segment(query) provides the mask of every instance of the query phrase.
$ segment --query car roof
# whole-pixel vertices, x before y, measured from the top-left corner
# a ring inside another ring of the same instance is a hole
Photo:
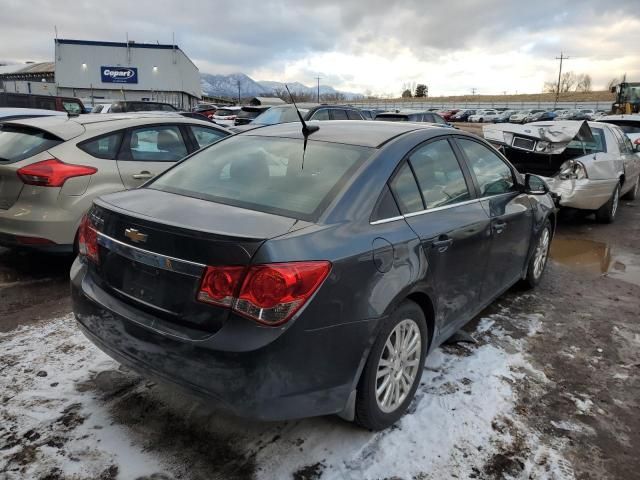
[[[33,116],[39,115],[42,116],[67,116],[67,112],[63,112],[59,111],[43,109],[23,108],[3,107],[5,108],[0,108],[0,118],[10,116],[28,115]]]
[[[71,117],[63,116],[54,116],[23,119],[7,122],[12,124],[28,126],[46,131],[59,138],[66,141],[76,137],[84,133],[88,127],[93,129],[108,124],[108,130],[149,123],[156,121],[167,121],[183,123],[188,122],[195,122],[212,127],[213,123],[207,121],[185,117],[176,112],[157,113],[149,112],[143,113],[91,114],[85,114]]]
[[[340,121],[311,121],[306,123],[320,127],[318,131],[313,132],[309,137],[310,140],[338,143],[378,148],[394,138],[413,131],[424,129],[431,129],[435,132],[459,133],[453,129],[441,127],[426,123],[406,123],[378,121],[374,122],[364,120]],[[268,126],[239,133],[242,136],[278,137],[285,138],[303,138],[301,123],[295,122],[290,122]]]

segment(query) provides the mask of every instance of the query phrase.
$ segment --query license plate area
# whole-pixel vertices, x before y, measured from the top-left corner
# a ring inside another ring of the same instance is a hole
[[[535,140],[519,137],[514,137],[512,143],[512,147],[528,151],[533,151],[535,147]]]

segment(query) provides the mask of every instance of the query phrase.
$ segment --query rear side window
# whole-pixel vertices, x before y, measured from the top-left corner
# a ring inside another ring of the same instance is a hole
[[[438,140],[416,150],[410,157],[410,162],[413,168],[426,205],[427,209],[458,203],[470,199],[470,194],[462,171],[448,140]]]
[[[129,143],[131,157],[133,160],[150,161],[176,161],[183,158],[188,154],[187,149],[181,133],[177,126],[171,126],[164,125],[145,128],[141,128],[132,130]]]
[[[119,150],[122,137],[122,132],[116,132],[109,135],[83,142],[77,147],[96,158],[109,159],[116,159]]]
[[[513,177],[513,173],[507,164],[495,153],[488,147],[477,142],[465,139],[458,139],[457,141],[464,153],[480,187],[480,192],[482,197],[486,197],[515,191],[515,182]]]
[[[5,163],[11,163],[22,160],[42,152],[63,142],[62,140],[44,131],[36,129],[6,124],[0,124],[0,164]]]
[[[346,111],[341,109],[332,109],[331,111],[331,115],[333,120],[348,120],[348,117]]]
[[[310,120],[329,120],[330,118],[328,109],[319,109],[311,116]]]
[[[83,109],[80,103],[76,101],[72,100],[67,100],[63,99],[62,101],[62,105],[63,107],[68,113],[73,114],[79,114],[83,113]]]
[[[305,220],[314,221],[334,198],[355,171],[374,150],[370,148],[309,140],[303,162],[303,142],[297,139],[242,135],[229,138],[195,154],[157,178],[147,187],[243,208],[288,216]]]
[[[193,134],[198,144],[199,148],[202,148],[211,144],[228,135],[224,134],[226,133],[214,129],[205,127],[192,125],[190,127]]]
[[[390,187],[397,201],[401,211],[404,214],[420,211],[424,209],[424,207],[419,189],[414,176],[408,163],[405,161],[401,167],[393,178],[390,183]]]
[[[432,114],[432,115],[434,119],[435,123],[440,124],[446,124],[446,122],[440,115],[436,114]],[[495,115],[495,112],[492,114]]]
[[[349,120],[362,120],[363,118],[360,113],[357,112],[353,110],[347,110],[347,115]]]

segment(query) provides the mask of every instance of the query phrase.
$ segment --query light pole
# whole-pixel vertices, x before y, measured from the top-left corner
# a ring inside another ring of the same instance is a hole
[[[154,96],[154,87],[156,82],[155,81],[158,70],[158,67],[154,65],[152,68],[152,77],[151,94],[151,98],[152,102],[154,99],[153,94]],[[156,101],[158,96],[156,91]]]

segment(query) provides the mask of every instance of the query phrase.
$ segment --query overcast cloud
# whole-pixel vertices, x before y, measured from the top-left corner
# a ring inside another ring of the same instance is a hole
[[[298,81],[312,85],[317,74],[323,77],[323,83],[345,90],[398,95],[404,83],[417,82],[428,83],[431,94],[462,94],[475,87],[479,93],[540,92],[545,80],[552,80],[557,74],[557,56],[561,50],[571,57],[565,69],[592,75],[595,87],[603,88],[610,79],[626,72],[629,78],[640,79],[640,13],[637,0],[603,1],[540,0],[525,2],[508,0],[456,1],[395,0],[339,1],[327,0],[195,1],[191,0],[173,1],[163,0],[54,2],[42,0],[0,0],[0,60],[12,62],[53,60],[54,24],[60,38],[124,41],[128,32],[130,39],[140,42],[170,43],[175,31],[176,42],[204,73],[243,72],[258,80]]]

